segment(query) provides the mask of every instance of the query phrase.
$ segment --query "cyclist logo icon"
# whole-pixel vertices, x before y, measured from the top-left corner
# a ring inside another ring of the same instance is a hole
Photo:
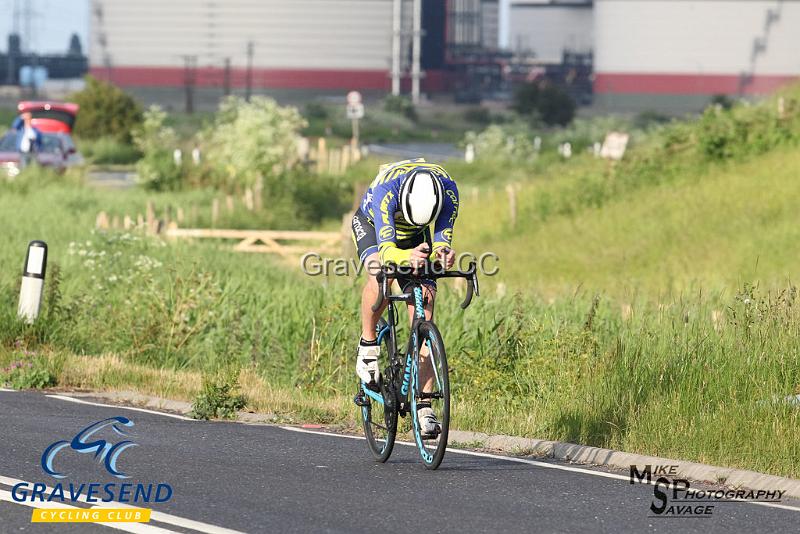
[[[80,431],[71,441],[62,440],[54,443],[47,447],[41,458],[41,464],[44,471],[55,478],[64,478],[68,476],[55,470],[53,462],[57,454],[63,449],[68,447],[80,454],[94,453],[94,457],[100,461],[111,475],[122,479],[129,478],[126,474],[119,471],[116,464],[122,452],[131,447],[138,445],[129,439],[113,444],[103,439],[97,439],[90,441],[93,435],[109,426],[117,434],[121,436],[127,436],[124,427],[130,428],[134,426],[134,422],[127,418],[119,416],[96,422]]]

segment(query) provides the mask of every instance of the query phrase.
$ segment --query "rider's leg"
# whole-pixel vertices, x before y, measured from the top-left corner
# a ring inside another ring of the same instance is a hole
[[[356,373],[362,381],[368,384],[377,382],[380,374],[379,362],[380,348],[376,339],[376,327],[385,306],[376,312],[372,312],[372,306],[377,298],[379,290],[376,277],[380,263],[378,253],[372,253],[365,258],[364,262],[366,281],[362,294],[361,312],[362,318],[362,330],[358,348],[358,355],[356,365]]]
[[[419,371],[419,377],[423,392],[430,392],[433,388],[434,376],[432,364],[428,357],[429,353],[427,345],[423,345],[420,350]],[[427,320],[432,320],[436,293],[436,289],[427,285],[423,285],[423,299],[427,301],[425,308],[425,316]],[[413,323],[415,315],[415,308],[412,302],[408,307],[410,323]]]
[[[379,254],[373,253],[366,257],[364,261],[364,269],[366,277],[366,282],[362,292],[361,308],[362,328],[361,336],[364,341],[374,341],[376,338],[376,326],[385,308],[386,303],[376,312],[372,312],[372,307],[378,296],[379,287],[376,278],[380,265]]]

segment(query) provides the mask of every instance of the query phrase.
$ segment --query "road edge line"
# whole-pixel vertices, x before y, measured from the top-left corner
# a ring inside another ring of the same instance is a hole
[[[647,456],[638,455],[609,450],[558,442],[551,442],[506,436],[490,436],[486,434],[450,430],[450,438],[455,434],[463,437],[468,434],[475,434],[486,436],[485,442],[491,443],[493,449],[512,454],[523,454],[530,449],[517,448],[513,449],[499,449],[497,441],[487,438],[509,438],[514,441],[523,440],[528,442],[549,443],[620,454],[632,460],[638,460],[644,462],[640,464],[627,463],[618,465],[607,463],[602,464],[584,461],[578,458],[561,457],[553,455],[536,457],[553,459],[594,466],[629,469],[631,465],[644,465],[648,463],[662,465],[672,465],[691,464],[691,462],[683,462],[676,460]],[[484,452],[459,449],[449,445],[447,451],[453,453],[490,458],[531,465],[542,468],[559,470],[630,482],[630,477],[616,473],[612,473],[573,466],[560,465],[518,456],[505,456]],[[364,436],[358,436],[311,430],[290,426],[282,425],[278,427],[290,431],[317,435],[364,440]],[[727,500],[742,502],[754,505],[783,509],[800,512],[800,507],[774,503],[758,502],[751,501],[744,499],[735,498]],[[483,447],[475,436],[470,436],[469,446]],[[755,473],[762,477],[769,477],[792,482],[800,482],[793,479],[788,479]],[[701,464],[693,464],[704,468],[721,469],[727,471],[737,471],[731,469],[708,466]],[[713,485],[725,485],[720,483],[696,478],[688,477],[693,480],[709,483]],[[416,447],[416,443],[397,440],[396,443],[407,446]],[[751,489],[784,489],[782,488],[747,488]],[[785,495],[795,497],[786,489]],[[451,443],[463,443],[458,440],[452,440]],[[645,484],[653,484],[653,482],[641,482]]]
[[[129,406],[112,404],[107,404],[89,401],[84,400],[69,396],[54,394],[45,394],[46,397],[69,402],[108,408],[115,408],[136,411],[155,415],[159,415],[185,421],[196,421],[198,420],[186,416],[153,410]]]
[[[489,449],[511,454],[532,456],[570,462],[578,464],[629,470],[631,465],[677,465],[676,478],[684,478],[705,483],[757,490],[783,490],[786,496],[800,499],[800,480],[750,471],[653,456],[649,456],[602,448],[563,442],[503,435],[492,435],[485,433],[455,430],[450,430],[450,442],[462,444],[469,447]],[[62,395],[49,394],[46,396],[67,401],[113,408],[121,408],[192,421],[197,420],[178,415],[138,408],[90,402]],[[317,432],[296,427],[264,422],[288,430],[359,439],[364,437],[326,432]],[[447,447],[456,452],[470,452],[459,449]],[[245,424],[249,421],[239,420],[233,421]],[[501,458],[515,459],[505,456]]]

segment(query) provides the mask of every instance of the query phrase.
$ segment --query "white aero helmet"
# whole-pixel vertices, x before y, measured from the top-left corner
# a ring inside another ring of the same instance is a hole
[[[442,208],[444,191],[441,179],[437,176],[427,171],[415,171],[405,179],[400,189],[399,201],[404,219],[410,224],[417,226],[427,226],[437,218]]]

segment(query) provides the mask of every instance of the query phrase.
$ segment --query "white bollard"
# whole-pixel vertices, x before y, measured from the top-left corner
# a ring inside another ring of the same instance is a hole
[[[173,158],[175,166],[180,167],[182,163],[182,153],[180,149],[175,149],[173,153]]]
[[[201,161],[200,149],[198,147],[194,147],[192,151],[192,160],[194,164],[195,165],[199,165]]]
[[[32,324],[38,317],[40,310],[43,291],[47,259],[47,244],[42,241],[31,241],[28,246],[22,280],[18,311],[18,316],[28,324]]]
[[[465,157],[465,162],[469,164],[473,163],[475,159],[475,150],[474,145],[470,143],[466,146]]]

